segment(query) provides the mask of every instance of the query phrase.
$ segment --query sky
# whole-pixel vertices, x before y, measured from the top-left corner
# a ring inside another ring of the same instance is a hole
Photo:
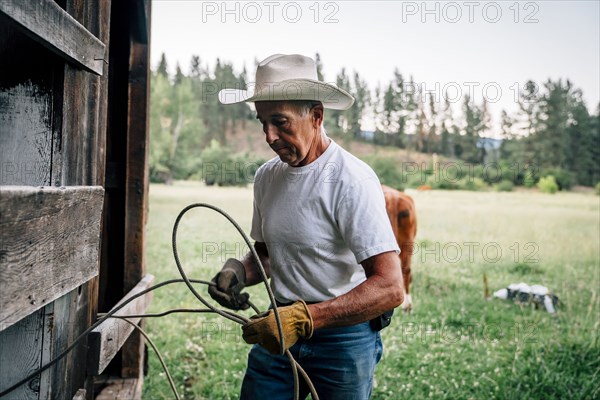
[[[406,77],[413,76],[418,90],[430,92],[439,102],[446,91],[452,100],[455,113],[459,113],[462,96],[469,94],[478,105],[484,98],[488,101],[494,125],[490,136],[497,136],[499,116],[502,108],[510,113],[517,110],[515,95],[529,78],[542,85],[548,78],[568,80],[581,89],[590,112],[595,112],[600,100],[600,1],[318,1],[232,1],[152,0],[151,60],[153,69],[157,66],[161,53],[165,53],[172,72],[178,62],[186,74],[192,55],[198,55],[203,65],[214,67],[217,58],[233,63],[237,73],[245,67],[252,82],[256,62],[276,53],[289,54],[297,53],[312,57],[319,52],[324,67],[325,81],[334,82],[337,74],[344,67],[349,74],[356,70],[372,89],[379,85],[385,87],[392,80],[395,68]],[[366,122],[362,128],[371,129],[373,124]]]

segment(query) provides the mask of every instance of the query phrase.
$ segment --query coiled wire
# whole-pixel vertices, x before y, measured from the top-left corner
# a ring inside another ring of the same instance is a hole
[[[292,370],[294,382],[294,399],[299,400],[299,378],[298,373],[300,373],[307,384],[314,400],[319,400],[317,392],[308,375],[285,347],[282,324],[275,299],[268,282],[268,278],[256,250],[243,230],[239,225],[229,214],[217,207],[206,203],[195,203],[184,208],[178,215],[174,224],[172,236],[172,246],[175,262],[182,279],[173,279],[162,282],[141,291],[132,296],[108,312],[104,314],[81,334],[63,351],[51,361],[1,392],[0,397],[6,395],[36,376],[47,370],[68,354],[82,340],[93,330],[109,318],[121,318],[133,325],[139,330],[155,351],[164,369],[176,399],[180,398],[162,357],[148,336],[137,325],[126,319],[138,317],[142,318],[164,316],[174,312],[213,312],[232,321],[243,325],[248,322],[248,318],[228,310],[218,309],[208,302],[197,292],[191,283],[198,283],[208,285],[214,284],[204,280],[192,279],[188,278],[181,264],[177,249],[177,231],[182,217],[190,210],[196,208],[207,208],[217,212],[223,216],[233,225],[243,238],[251,251],[268,294],[275,317],[280,338],[280,352],[288,357]],[[149,292],[174,283],[185,283],[193,295],[208,309],[176,309],[157,314],[123,315],[114,315],[129,303]],[[249,304],[257,314],[260,310],[255,305],[249,302]]]

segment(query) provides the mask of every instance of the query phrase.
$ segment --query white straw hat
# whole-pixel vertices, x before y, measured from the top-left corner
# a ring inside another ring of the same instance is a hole
[[[258,64],[255,82],[248,84],[248,90],[232,89],[223,89],[218,94],[219,101],[224,104],[231,104],[243,102],[272,101],[314,100],[323,102],[324,108],[343,110],[350,108],[354,102],[354,98],[344,90],[333,84],[326,83],[318,80],[316,64],[312,58],[296,54],[292,55],[275,54],[267,58]]]

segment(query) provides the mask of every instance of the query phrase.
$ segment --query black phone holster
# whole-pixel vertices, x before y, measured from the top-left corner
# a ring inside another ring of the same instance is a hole
[[[394,308],[390,310],[386,311],[382,314],[375,318],[371,320],[370,321],[370,325],[372,329],[376,331],[380,331],[389,325],[390,325],[391,321],[394,312]]]

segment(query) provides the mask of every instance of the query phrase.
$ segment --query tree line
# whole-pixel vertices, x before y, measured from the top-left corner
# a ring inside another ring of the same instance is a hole
[[[593,186],[600,180],[599,156],[600,142],[600,104],[591,115],[583,98],[583,93],[568,80],[548,80],[542,84],[529,80],[518,93],[518,112],[510,114],[502,110],[500,122],[501,142],[488,139],[492,125],[487,100],[477,104],[466,94],[462,100],[460,112],[456,112],[451,101],[444,95],[442,101],[438,101],[430,94],[418,93],[413,76],[407,78],[396,69],[391,81],[372,90],[358,72],[349,73],[343,68],[336,76],[335,83],[357,99],[351,109],[344,111],[331,110],[326,113],[324,125],[331,135],[347,135],[356,140],[438,155],[443,159],[478,165],[497,163],[510,170],[519,172],[502,177],[517,185],[534,185],[541,177],[552,175],[563,190],[574,184]],[[236,73],[232,64],[218,60],[213,67],[203,66],[198,56],[192,56],[187,76],[177,64],[174,74],[169,74],[165,54],[152,74],[151,92],[150,133],[151,137],[150,170],[152,180],[169,182],[173,179],[208,178],[200,176],[204,162],[264,163],[248,155],[232,157],[227,150],[227,133],[236,128],[244,129],[246,123],[255,118],[251,108],[243,103],[224,107],[218,101],[216,93],[224,87],[245,88],[248,81],[246,69]],[[374,132],[364,132],[360,126],[369,117],[375,126]],[[316,54],[318,78],[324,80],[322,59]]]

